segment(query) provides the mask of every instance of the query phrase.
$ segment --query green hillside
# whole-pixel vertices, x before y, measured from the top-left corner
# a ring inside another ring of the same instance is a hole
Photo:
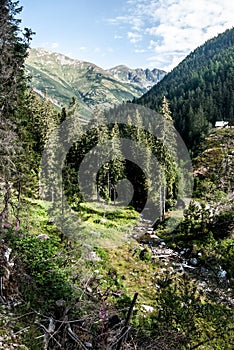
[[[200,179],[200,180],[204,187],[206,183],[208,187],[204,192],[200,187],[200,195],[204,194],[210,196],[212,195],[212,191],[223,191],[224,193],[231,194],[234,190],[234,160],[233,156],[234,152],[234,128],[226,128],[214,130],[208,135],[202,144],[199,149],[198,154],[194,160],[195,173],[195,177]]]
[[[30,49],[29,55],[26,61],[26,67],[31,77],[31,85],[38,93],[44,95],[45,91],[55,104],[68,105],[72,97],[76,97],[78,103],[81,109],[84,109],[84,114],[88,113],[88,109],[93,109],[96,105],[102,108],[108,108],[115,104],[119,104],[124,101],[131,100],[135,97],[139,97],[147,90],[145,86],[147,80],[146,77],[137,82],[132,82],[125,79],[125,81],[121,80],[121,77],[115,77],[111,70],[107,71],[91,63],[72,59],[58,53],[49,52],[43,49]],[[148,86],[152,86],[157,81],[165,75],[165,72],[161,71],[154,76],[152,72]]]
[[[198,48],[184,59],[173,71],[165,76],[162,80],[140,99],[133,101],[159,111],[163,95],[169,100],[170,106],[175,124],[175,126],[189,146],[194,148],[204,133],[206,133],[210,125],[214,126],[216,121],[223,120],[234,123],[234,54],[234,29],[230,29],[210,40]]]

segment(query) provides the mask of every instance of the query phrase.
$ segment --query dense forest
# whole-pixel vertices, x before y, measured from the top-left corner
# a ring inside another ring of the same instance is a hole
[[[158,112],[164,95],[169,101],[176,129],[180,132],[186,143],[191,148],[195,148],[202,136],[208,132],[209,128],[214,127],[216,121],[228,121],[232,126],[234,123],[234,109],[233,105],[234,97],[233,93],[234,80],[233,68],[234,66],[234,29],[232,28],[210,40],[187,56],[173,71],[166,75],[163,80],[156,85],[147,93],[143,97],[133,102],[142,104]]]
[[[20,16],[22,9],[17,0],[2,0],[0,7],[0,212],[0,349],[48,350],[65,349],[158,349],[162,350],[197,349],[233,350],[234,342],[234,264],[234,227],[233,128],[215,129],[211,127],[217,119],[233,120],[232,70],[233,66],[233,29],[213,39],[195,51],[138,102],[147,105],[128,103],[103,111],[96,108],[88,124],[80,121],[76,98],[61,109],[54,106],[48,96],[38,97],[30,87],[30,80],[25,69],[25,61],[33,34],[31,29],[20,30]],[[178,128],[192,150],[196,149],[192,159],[174,125]]]

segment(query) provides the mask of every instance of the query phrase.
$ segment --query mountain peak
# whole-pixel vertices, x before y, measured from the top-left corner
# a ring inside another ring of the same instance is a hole
[[[166,72],[162,70],[155,68],[151,70],[148,68],[144,69],[142,68],[138,68],[134,69],[130,68],[125,65],[119,65],[107,70],[114,78],[115,78],[126,83],[137,85],[142,87],[140,88],[144,89],[144,93],[145,92],[154,85],[158,83],[166,74]]]
[[[41,60],[45,61],[47,58],[49,62],[50,59],[55,60],[56,60],[58,64],[65,65],[71,65],[78,64],[82,63],[82,61],[68,57],[68,56],[57,52],[53,52],[45,49],[43,48],[31,48],[29,52],[29,60]]]
[[[118,104],[141,96],[153,85],[157,83],[166,73],[158,70],[153,71],[141,69],[132,69],[124,65],[120,65],[108,70],[105,70],[92,63],[71,58],[60,53],[52,52],[42,48],[30,49],[26,62],[26,67],[32,76],[31,85],[37,92],[43,94],[46,90],[51,99],[61,105],[68,105],[72,97],[76,97],[79,105],[91,109],[98,105],[102,108],[108,108],[114,104]]]

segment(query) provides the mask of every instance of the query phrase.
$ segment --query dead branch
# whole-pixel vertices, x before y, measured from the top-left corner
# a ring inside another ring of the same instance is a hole
[[[118,342],[116,350],[120,350],[122,345],[123,341],[125,338],[129,330],[129,328],[128,326],[132,315],[133,309],[135,305],[138,295],[137,291],[134,295],[133,299],[129,308],[125,323],[124,327],[121,333],[120,338]]]

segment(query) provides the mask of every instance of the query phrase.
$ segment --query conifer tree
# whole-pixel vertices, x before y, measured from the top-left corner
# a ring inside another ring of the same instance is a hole
[[[160,196],[160,215],[163,220],[165,215],[166,205],[166,200],[168,197],[168,203],[172,204],[174,194],[173,189],[177,176],[177,169],[175,160],[177,156],[176,151],[176,138],[175,129],[173,123],[172,114],[170,108],[169,103],[166,97],[164,96],[162,101],[161,112],[163,118],[160,127],[160,133],[161,135],[160,140],[162,143],[162,147],[158,148],[164,153],[164,160],[162,163],[161,181]]]
[[[161,112],[165,119],[172,123],[173,123],[172,114],[171,109],[170,111],[169,103],[166,97],[164,95],[162,103]]]
[[[24,61],[27,55],[27,51],[31,37],[32,31],[28,29],[22,31],[19,27],[21,20],[16,18],[23,8],[19,6],[19,1],[7,0],[0,0],[0,152],[1,156],[0,161],[0,171],[1,181],[5,183],[5,198],[4,207],[1,213],[2,220],[8,211],[9,203],[9,199],[11,195],[11,187],[10,183],[17,172],[16,167],[16,156],[21,150],[18,140],[17,129],[19,125],[17,118],[17,114],[19,110],[19,102],[22,98],[26,87],[26,83],[24,71]]]
[[[124,160],[121,149],[120,140],[120,134],[118,125],[115,123],[110,133],[110,147],[106,150],[106,154],[109,154],[112,160],[104,164],[100,172],[99,177],[99,182],[104,182],[104,192],[106,192],[106,197],[111,199],[116,200],[116,185],[119,180],[124,177]]]

